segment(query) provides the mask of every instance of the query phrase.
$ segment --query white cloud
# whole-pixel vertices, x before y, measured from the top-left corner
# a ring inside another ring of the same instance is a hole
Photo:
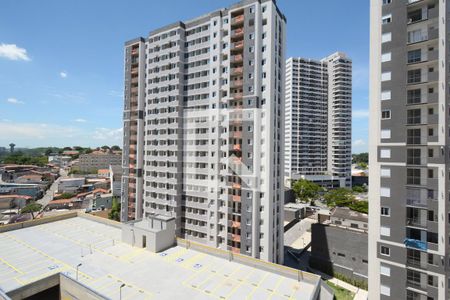
[[[43,123],[20,123],[4,122],[0,122],[0,131],[2,134],[0,140],[18,140],[31,139],[29,140],[37,139],[41,140],[62,137],[69,138],[73,138],[78,131],[76,128],[45,124]]]
[[[100,140],[108,140],[121,141],[123,134],[123,128],[116,129],[102,128],[96,128],[92,137],[93,139]]]
[[[68,74],[66,71],[61,71],[59,74],[61,78],[67,78]]]
[[[26,49],[17,47],[15,44],[6,44],[2,43],[1,45],[0,43],[0,57],[2,57],[11,60],[20,60],[29,61],[32,60],[28,57]]]
[[[78,118],[73,121],[80,123],[84,123],[88,121],[82,118]]]
[[[24,104],[24,102],[19,100],[15,98],[8,98],[6,101],[11,104]]]
[[[360,109],[358,110],[353,110],[352,113],[352,117],[355,118],[368,118],[369,116],[369,111],[365,109]]]
[[[367,145],[366,144],[366,142],[365,141],[361,139],[358,139],[353,142],[353,146],[358,147]]]

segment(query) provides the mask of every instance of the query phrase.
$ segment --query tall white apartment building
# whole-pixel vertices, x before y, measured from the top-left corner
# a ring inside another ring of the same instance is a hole
[[[283,262],[283,212],[284,194],[283,181],[284,133],[285,19],[273,0],[244,0],[230,7],[207,14],[186,22],[177,22],[153,31],[147,37],[128,41],[125,46],[125,97],[122,208],[122,221],[149,216],[155,213],[176,217],[177,235],[189,240],[278,263]],[[144,186],[138,188],[141,174]]]
[[[450,0],[371,0],[371,51],[369,157],[370,172],[369,177],[369,294],[374,299],[401,299],[439,300],[450,299],[450,255],[449,152],[449,117],[450,113],[449,96],[449,26]]]
[[[285,145],[285,177],[286,185],[290,185],[291,181],[304,178],[327,187],[351,187],[351,120],[352,98],[352,61],[343,53],[338,52],[320,60],[302,58],[289,58],[286,62]]]

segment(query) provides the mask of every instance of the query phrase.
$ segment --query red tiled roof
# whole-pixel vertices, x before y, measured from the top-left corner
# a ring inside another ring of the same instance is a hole
[[[72,198],[68,199],[59,199],[50,201],[49,204],[66,204],[71,203],[75,200]]]
[[[16,198],[23,199],[32,199],[32,197],[23,195],[17,195],[13,194],[15,195],[0,195],[0,199]]]

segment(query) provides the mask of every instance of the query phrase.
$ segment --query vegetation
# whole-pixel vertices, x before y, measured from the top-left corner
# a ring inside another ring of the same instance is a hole
[[[24,153],[20,151],[18,152],[11,153],[5,156],[1,161],[6,164],[15,164],[26,165],[30,164],[33,165],[44,166],[48,163],[48,159],[46,156],[40,155],[35,156],[27,154],[24,154]]]
[[[363,170],[367,170],[368,168],[368,164],[364,162],[358,162],[357,165],[359,168]]]
[[[115,151],[119,151],[122,149],[117,145],[115,145],[111,147],[111,150]]]
[[[366,201],[356,201],[354,202],[348,206],[351,209],[355,211],[368,214],[368,202]]]
[[[42,208],[42,205],[38,203],[34,202],[32,202],[30,203],[21,209],[21,212],[22,214],[27,213],[31,213],[33,219],[35,219],[35,215],[34,214],[35,212],[39,212]]]
[[[297,201],[302,202],[308,202],[312,203],[320,197],[320,194],[323,190],[321,186],[310,181],[304,179],[300,179],[300,180],[295,181],[292,187],[293,190],[296,196]]]
[[[364,185],[357,185],[352,187],[353,192],[358,193],[366,193],[368,191],[366,186]]]
[[[112,220],[119,221],[120,221],[120,217],[121,205],[117,198],[118,197],[113,197],[112,202],[112,208],[108,215],[108,218]]]
[[[336,285],[330,281],[325,282],[333,289],[334,295],[334,300],[352,300],[354,297],[354,293],[350,292],[350,291]]]
[[[366,152],[362,153],[356,154],[352,154],[352,162],[357,164],[359,163],[363,163],[367,164],[369,163],[368,158],[368,153]]]
[[[368,201],[357,201],[352,190],[345,188],[338,188],[330,191],[325,194],[324,198],[326,202],[329,207],[348,207],[353,210],[363,213],[368,213]]]
[[[68,175],[82,175],[97,174],[97,170],[96,169],[89,171],[82,171],[78,169],[73,169],[73,168],[69,171]]]
[[[325,282],[333,289],[334,293],[334,299],[337,300],[352,300],[354,297],[354,293],[351,292],[345,289],[340,287],[329,281]]]
[[[366,290],[368,290],[368,283],[364,281],[351,278],[348,277],[340,273],[334,272],[333,272],[332,276],[338,279],[348,283],[359,288]]]
[[[339,206],[348,206],[356,200],[355,197],[350,189],[344,188],[339,188],[331,190],[324,195],[324,198],[328,206],[332,207]]]
[[[72,193],[63,193],[57,197],[53,198],[56,200],[57,199],[69,199],[74,197],[76,195]]]

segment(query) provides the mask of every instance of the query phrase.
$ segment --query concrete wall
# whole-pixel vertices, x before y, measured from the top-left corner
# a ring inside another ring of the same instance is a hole
[[[77,281],[71,278],[66,276],[67,275],[60,274],[59,278],[60,286],[60,299],[69,300],[97,300],[110,299],[102,295],[88,287]]]
[[[77,217],[77,212],[68,212],[70,213],[63,214],[56,216],[48,217],[17,223],[0,226],[0,233],[6,232],[19,229],[35,226],[43,224],[57,221],[72,218]],[[100,219],[102,218],[97,218]]]
[[[24,299],[39,293],[56,286],[59,285],[59,279],[60,277],[58,273],[52,275],[33,282],[29,284],[22,286],[14,290],[7,293],[10,298],[14,300],[19,299]]]
[[[320,224],[313,224],[311,234],[312,234],[310,266],[329,274],[333,272],[342,274],[349,278],[353,278],[359,280],[367,281],[368,267],[368,237],[367,233],[331,226]]]
[[[152,252],[158,252],[163,251],[171,247],[175,244],[175,220],[169,218],[168,220],[152,219],[148,219],[130,222],[127,224],[123,224],[122,229],[122,241],[133,246],[145,248]]]

